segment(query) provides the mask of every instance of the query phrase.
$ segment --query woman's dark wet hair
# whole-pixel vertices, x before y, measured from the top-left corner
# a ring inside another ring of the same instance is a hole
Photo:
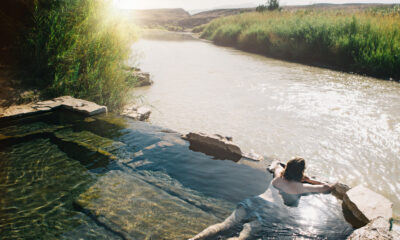
[[[293,181],[301,182],[305,168],[305,160],[302,158],[294,158],[287,163],[282,175],[286,180]]]

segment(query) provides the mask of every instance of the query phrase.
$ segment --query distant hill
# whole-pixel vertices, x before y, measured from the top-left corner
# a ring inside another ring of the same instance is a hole
[[[254,3],[250,3],[250,2],[248,3],[239,4],[231,5],[223,5],[212,8],[206,9],[198,9],[188,10],[188,12],[192,15],[203,12],[205,12],[218,9],[237,9],[252,8],[256,8],[258,5]]]
[[[382,6],[393,5],[391,4],[370,3],[348,3],[342,4],[322,3],[317,3],[319,4],[305,5],[300,5],[284,6],[283,8],[288,10],[309,9],[319,9],[340,10],[349,10],[347,11],[360,10],[365,9],[373,7]]]
[[[192,28],[209,22],[216,18],[233,15],[235,15],[246,12],[250,12],[255,11],[255,8],[240,8],[236,9],[220,9],[201,12],[179,21],[179,26],[183,27],[184,28]]]
[[[127,15],[133,20],[140,25],[144,25],[149,26],[154,25],[158,25],[162,26],[167,25],[178,25],[179,21],[190,17],[191,16],[188,12],[181,8],[176,8],[174,9],[163,9],[129,10],[124,10]]]
[[[158,27],[164,27],[170,30],[181,30],[190,29],[200,25],[206,24],[216,18],[248,12],[255,11],[255,7],[249,8],[229,8],[239,5],[227,5],[226,8],[215,9],[211,10],[203,11],[196,13],[198,10],[191,11],[192,15],[187,11],[181,8],[173,9],[161,9],[139,10],[126,10],[128,15],[140,25],[151,27],[157,26]],[[382,6],[387,6],[393,4],[335,4],[321,3],[321,4],[289,6],[282,6],[283,10],[288,11],[295,11],[303,9],[321,9],[334,10],[353,11],[357,11],[373,7]]]
[[[243,8],[239,9],[221,9],[206,11],[191,15],[183,9],[160,9],[138,10],[124,10],[127,15],[138,24],[144,26],[150,27],[159,26],[164,27],[168,29],[173,26],[181,29],[181,30],[190,28],[207,23],[216,18],[225,16],[234,15],[245,12],[255,11],[255,8]]]

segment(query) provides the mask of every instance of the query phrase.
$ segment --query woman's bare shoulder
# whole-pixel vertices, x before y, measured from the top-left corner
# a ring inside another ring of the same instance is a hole
[[[281,186],[282,186],[282,179],[283,181],[282,177],[276,176],[278,177],[276,177],[271,181],[271,185],[278,188]]]

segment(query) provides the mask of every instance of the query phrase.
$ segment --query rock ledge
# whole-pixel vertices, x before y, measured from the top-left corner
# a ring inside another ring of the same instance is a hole
[[[59,97],[52,100],[42,101],[40,102],[23,105],[12,106],[6,109],[5,109],[4,113],[0,115],[0,118],[9,118],[18,117],[35,114],[36,113],[46,112],[61,108],[67,109],[72,111],[81,113],[85,115],[91,116],[107,112],[107,106],[101,106],[95,103],[88,101],[74,98],[70,96],[62,96],[64,97]]]

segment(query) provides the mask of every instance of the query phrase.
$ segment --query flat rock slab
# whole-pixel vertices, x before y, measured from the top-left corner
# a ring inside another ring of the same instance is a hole
[[[122,171],[110,171],[79,197],[76,202],[83,210],[109,229],[117,233],[127,239],[187,239],[194,235],[209,225],[220,221],[214,216],[207,213],[179,198],[171,195],[157,187],[149,184],[133,174],[128,174]]]
[[[55,98],[54,101],[60,103],[62,107],[75,111],[83,113],[83,114],[91,116],[107,112],[107,107],[98,105],[98,104],[88,101],[80,99],[77,99],[69,96],[65,96],[63,97]]]
[[[385,221],[389,221],[390,218],[392,218],[392,203],[388,199],[381,195],[363,186],[360,185],[347,191],[343,198],[343,203],[352,213],[357,220],[363,225],[367,224],[375,218],[382,217]]]
[[[98,104],[89,101],[78,99],[68,96],[59,97],[54,99],[35,103],[31,104],[12,106],[4,110],[0,115],[0,117],[19,117],[33,114],[37,113],[50,111],[59,108],[63,108],[68,109],[72,111],[79,112],[89,116],[97,115],[98,114],[107,112],[107,107],[98,105]]]
[[[27,104],[29,105],[24,105],[12,106],[4,110],[4,111],[1,116],[2,117],[17,117],[31,114],[41,111],[32,107],[34,106],[31,104]]]

